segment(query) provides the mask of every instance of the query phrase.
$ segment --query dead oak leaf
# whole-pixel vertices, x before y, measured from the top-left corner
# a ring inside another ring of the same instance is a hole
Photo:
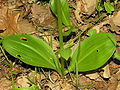
[[[17,22],[19,15],[18,13],[16,16],[13,15],[12,10],[11,10],[4,6],[5,7],[1,7],[0,10],[0,36],[6,36],[12,34],[17,34],[22,33],[19,29],[17,25]]]

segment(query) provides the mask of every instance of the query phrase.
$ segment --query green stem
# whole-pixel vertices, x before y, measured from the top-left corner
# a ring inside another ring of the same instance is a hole
[[[62,27],[62,17],[61,13],[62,15],[61,8],[61,4],[60,0],[57,0],[57,8],[58,20],[58,25],[59,37],[59,41],[60,49],[63,49],[63,40]]]
[[[56,3],[57,5],[57,10],[58,20],[58,24],[59,38],[59,43],[60,49],[64,49],[63,46],[63,38],[62,25],[62,15],[61,4],[60,0],[55,1],[58,3]],[[61,58],[61,64],[62,70],[61,68],[63,75],[64,75],[63,71],[64,73],[64,60],[65,59]]]
[[[12,82],[12,88],[14,89],[15,88],[15,84],[13,74],[11,74]]]
[[[50,45],[53,50],[53,45],[52,34],[52,30],[50,33]]]

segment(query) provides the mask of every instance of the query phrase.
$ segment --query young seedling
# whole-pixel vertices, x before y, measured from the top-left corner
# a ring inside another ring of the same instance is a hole
[[[100,14],[100,12],[104,10],[105,9],[105,11],[108,13],[106,14],[111,14],[114,10],[114,8],[111,4],[110,2],[105,2],[101,0],[100,0],[97,5],[96,7],[96,11],[97,9],[99,16]],[[102,2],[104,4],[102,7]],[[116,0],[113,2],[116,3]],[[104,5],[104,9],[103,8]]]

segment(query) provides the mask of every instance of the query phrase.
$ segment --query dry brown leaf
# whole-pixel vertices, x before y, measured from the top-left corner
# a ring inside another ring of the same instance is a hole
[[[116,90],[120,90],[120,85],[119,83]]]
[[[91,79],[95,79],[94,80],[98,78],[99,78],[99,74],[97,73],[93,73],[91,74],[90,74],[85,75]]]
[[[55,82],[54,84],[50,82],[47,84],[44,85],[47,86],[51,89],[49,90],[76,90],[74,86],[70,85],[68,82],[60,81],[59,82]]]
[[[119,10],[116,14],[115,12],[115,16],[114,14],[112,18],[111,18],[113,22],[115,25],[116,26],[120,26],[120,12]]]
[[[5,4],[8,0],[0,0],[0,5],[1,5]]]
[[[26,77],[28,76],[21,76],[16,79],[16,83],[15,87],[17,88],[18,87],[25,87],[30,86],[29,81]]]
[[[74,13],[75,13],[75,15],[76,19],[80,22],[82,22],[81,17],[81,13],[85,13],[89,15],[90,15],[94,12],[92,11],[95,11],[96,4],[97,4],[96,0],[90,0],[92,1],[86,0],[76,0],[76,9]]]
[[[0,90],[10,90],[11,87],[12,89],[11,85],[12,87],[11,81],[5,78],[1,78],[0,81]]]
[[[75,13],[75,15],[76,19],[80,22],[82,22],[81,17],[80,19],[80,14],[78,14],[82,12],[83,11],[87,11],[83,9],[85,8],[82,6],[84,6],[84,4],[82,0],[76,0],[76,9],[74,13]],[[82,8],[82,7],[83,7],[83,8]]]
[[[117,74],[117,76],[118,84],[116,90],[120,90],[120,67],[119,70],[116,74]]]
[[[27,34],[34,32],[36,32],[36,30],[34,26],[33,27],[32,23],[29,23],[29,21],[24,19],[20,19],[22,20],[19,20],[17,24],[18,24],[19,28],[20,31],[24,33],[29,33]]]
[[[30,16],[32,17],[32,21],[36,24],[37,24],[41,27],[47,27],[45,28],[53,27],[57,27],[57,20],[56,19],[52,14],[48,5],[42,6],[43,5],[33,4],[31,10],[32,14]],[[37,8],[37,9],[36,10],[36,8]]]
[[[102,69],[104,69],[103,76],[105,78],[110,78],[111,77],[110,73],[109,64],[107,65]]]
[[[116,90],[118,85],[117,75],[116,74],[114,75],[110,78],[110,80],[108,84],[108,89],[106,90]]]
[[[116,12],[111,16],[109,20],[111,27],[111,31],[116,32],[118,34],[120,34],[120,19],[119,21],[120,17],[120,11],[119,11],[117,12]]]
[[[5,5],[4,7],[1,7],[0,10],[0,33],[1,31],[0,36],[6,36],[12,34],[17,34],[22,33],[19,29],[17,25],[17,22],[19,15],[18,13],[16,16],[13,15],[12,10],[8,9]]]

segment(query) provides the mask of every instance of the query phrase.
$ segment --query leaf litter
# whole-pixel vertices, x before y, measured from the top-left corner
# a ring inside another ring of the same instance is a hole
[[[6,36],[12,34],[26,33],[35,35],[39,37],[42,37],[45,41],[49,43],[51,37],[50,36],[51,31],[52,33],[53,49],[56,50],[58,49],[57,39],[57,26],[55,17],[53,16],[47,3],[45,4],[40,2],[36,0],[0,0],[0,31],[1,31],[0,35],[5,37]],[[51,71],[44,69],[37,73],[29,69],[34,68],[27,65],[26,68],[24,63],[20,62],[19,62],[14,61],[15,59],[10,57],[10,61],[12,58],[15,63],[12,68],[5,65],[0,65],[0,89],[4,90],[8,90],[12,87],[12,83],[11,76],[8,74],[13,71],[20,70],[19,74],[18,72],[13,74],[15,82],[15,87],[20,87],[29,86],[33,84],[37,84],[42,90],[76,90],[75,83],[75,74],[67,75],[63,78],[60,77],[55,71]],[[117,9],[112,15],[106,16],[101,20],[98,20],[97,23],[90,23],[93,22],[98,18],[95,9],[97,2],[92,1],[90,1],[95,3],[89,3],[89,0],[69,0],[69,4],[71,5],[72,9],[70,9],[71,15],[71,20],[74,26],[75,25],[79,30],[80,31],[84,31],[90,29],[96,29],[98,34],[98,32],[109,32],[114,34],[119,40],[120,38],[120,10],[119,12],[120,6],[120,2],[118,2],[118,6]],[[120,62],[117,61],[113,58],[112,62],[108,62],[107,65],[105,65],[103,69],[93,72],[83,73],[79,74],[79,86],[78,90],[120,90]],[[80,38],[85,39],[86,35],[84,35]],[[1,60],[6,56],[2,55]],[[119,51],[119,46],[117,49],[118,53]],[[25,83],[20,83],[20,82],[24,82]],[[74,37],[70,37],[71,39]],[[76,34],[78,33],[77,31]],[[20,68],[15,68],[18,67]]]

